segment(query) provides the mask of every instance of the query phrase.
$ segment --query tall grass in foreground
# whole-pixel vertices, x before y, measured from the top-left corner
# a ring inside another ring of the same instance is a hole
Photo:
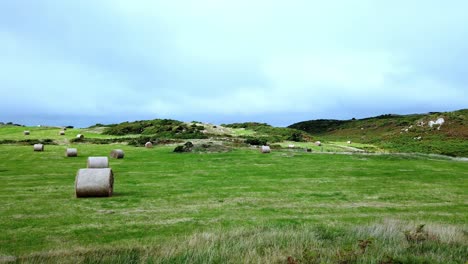
[[[291,225],[279,227],[267,226],[198,232],[191,235],[176,237],[163,244],[154,243],[146,244],[136,243],[129,247],[103,247],[98,250],[83,248],[66,251],[56,251],[37,253],[9,260],[18,263],[285,263],[290,264],[309,263],[465,263],[468,259],[468,244],[466,229],[454,226],[433,224],[418,228],[418,224],[390,220],[385,222],[366,226],[357,226]]]

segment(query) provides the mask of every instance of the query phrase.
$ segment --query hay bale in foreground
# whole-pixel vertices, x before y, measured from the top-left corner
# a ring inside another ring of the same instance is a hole
[[[81,139],[85,138],[84,137],[84,135],[80,134],[79,133],[76,137],[76,138]]]
[[[121,149],[115,149],[111,151],[110,156],[110,157],[118,159],[120,159],[124,158],[124,151]]]
[[[146,142],[145,145],[146,148],[153,148],[153,144],[150,142]]]
[[[26,135],[30,135],[30,131],[24,131],[23,134]]]
[[[349,140],[348,139],[347,144],[351,144],[353,142]]]
[[[271,151],[270,147],[268,146],[261,146],[261,153],[270,153]]]
[[[66,156],[69,157],[77,157],[77,149],[75,148],[67,148],[66,151]]]
[[[82,197],[111,197],[113,193],[113,187],[114,179],[112,169],[108,168],[102,168],[100,169],[79,169],[76,176],[75,183],[75,193],[77,198]]]
[[[34,144],[33,148],[35,152],[36,151],[43,151],[44,149],[44,145],[42,144]]]
[[[59,135],[65,135],[65,131],[64,130],[60,130],[62,131],[59,131]]]
[[[108,168],[109,166],[108,158],[106,157],[88,157],[87,162],[87,168]]]
[[[314,144],[317,146],[321,146],[321,142],[320,141],[316,141]]]

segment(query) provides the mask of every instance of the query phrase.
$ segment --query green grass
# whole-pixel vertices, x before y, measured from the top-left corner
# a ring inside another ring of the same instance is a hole
[[[173,147],[138,148],[124,145],[105,145],[77,144],[79,158],[65,158],[65,145],[45,146],[45,152],[32,152],[32,146],[0,145],[0,261],[68,263],[243,263],[287,263],[288,257],[297,263],[375,263],[387,259],[408,263],[463,263],[467,260],[468,178],[468,163],[444,158],[404,155],[342,155],[309,153],[286,150],[261,155],[257,150],[239,149],[226,153],[194,154],[188,153],[180,154],[172,153]],[[115,175],[115,195],[110,198],[78,199],[74,197],[74,182],[76,171],[85,166],[87,156],[107,156],[114,147],[125,150],[125,159],[109,161]],[[414,243],[405,239],[404,230],[415,230],[418,224],[426,224],[432,238],[426,241]],[[372,239],[372,243],[366,252],[360,253],[358,240]]]
[[[67,129],[64,136],[60,136],[58,132],[63,129],[58,127],[31,127],[9,126],[0,126],[0,140],[14,140],[37,139],[51,139],[61,141],[68,141],[75,138],[79,134],[83,134],[87,138],[118,138],[118,136],[112,136],[101,134],[102,131],[98,129],[90,129],[86,128],[82,129]],[[25,135],[22,133],[26,130],[30,131],[30,135]]]
[[[436,154],[463,157],[468,157],[468,109],[463,109],[458,111],[438,113],[405,115],[382,115],[377,117],[354,120],[314,120],[301,122],[291,125],[290,128],[300,129],[309,133],[325,142],[332,141],[349,141],[377,146],[377,149],[394,152],[406,152]],[[441,117],[446,121],[441,127],[436,127],[430,128],[427,123],[431,120],[433,121]],[[367,149],[370,151],[379,151],[377,150]]]

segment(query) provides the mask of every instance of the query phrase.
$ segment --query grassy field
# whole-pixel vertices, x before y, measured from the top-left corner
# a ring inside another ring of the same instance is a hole
[[[45,152],[32,152],[32,146],[4,145],[0,149],[0,262],[53,263],[465,263],[468,259],[468,205],[468,162],[428,156],[394,155],[348,155],[308,153],[298,150],[278,150],[266,155],[251,149],[237,149],[227,153],[172,153],[173,146],[159,146],[149,149],[120,145],[99,145],[85,144],[45,146]],[[79,199],[74,197],[74,183],[76,171],[85,167],[87,156],[107,156],[114,147],[125,150],[125,159],[109,161],[115,175],[114,197]],[[64,154],[66,146],[78,147],[79,158],[66,158]],[[416,230],[423,223],[425,228]]]
[[[10,126],[0,126],[0,140],[15,140],[38,139],[53,139],[58,141],[67,142],[72,139],[76,138],[77,134],[83,134],[87,138],[117,138],[120,136],[112,136],[101,134],[102,131],[98,129],[87,128],[79,129],[67,129],[64,136],[59,136],[59,132],[63,128],[55,127],[32,127]],[[30,135],[24,135],[22,132],[26,130],[30,131]]]

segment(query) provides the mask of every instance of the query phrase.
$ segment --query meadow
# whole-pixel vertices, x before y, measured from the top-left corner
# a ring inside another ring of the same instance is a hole
[[[237,148],[225,153],[173,153],[174,145],[157,145],[151,149],[120,144],[94,144],[72,143],[65,141],[56,145],[45,145],[45,152],[33,152],[31,145],[11,144],[0,144],[0,263],[276,263],[465,263],[468,259],[468,194],[468,162],[449,158],[426,155],[401,155],[308,153],[300,149],[275,149],[269,154],[262,154],[254,148]],[[110,159],[110,166],[115,173],[114,196],[107,198],[75,198],[74,183],[77,170],[86,167],[87,156],[107,156],[115,147],[125,150],[125,159]],[[68,158],[64,155],[66,147],[78,147],[78,157]],[[80,131],[76,130],[65,137],[71,138]],[[0,135],[11,139],[11,131]]]

